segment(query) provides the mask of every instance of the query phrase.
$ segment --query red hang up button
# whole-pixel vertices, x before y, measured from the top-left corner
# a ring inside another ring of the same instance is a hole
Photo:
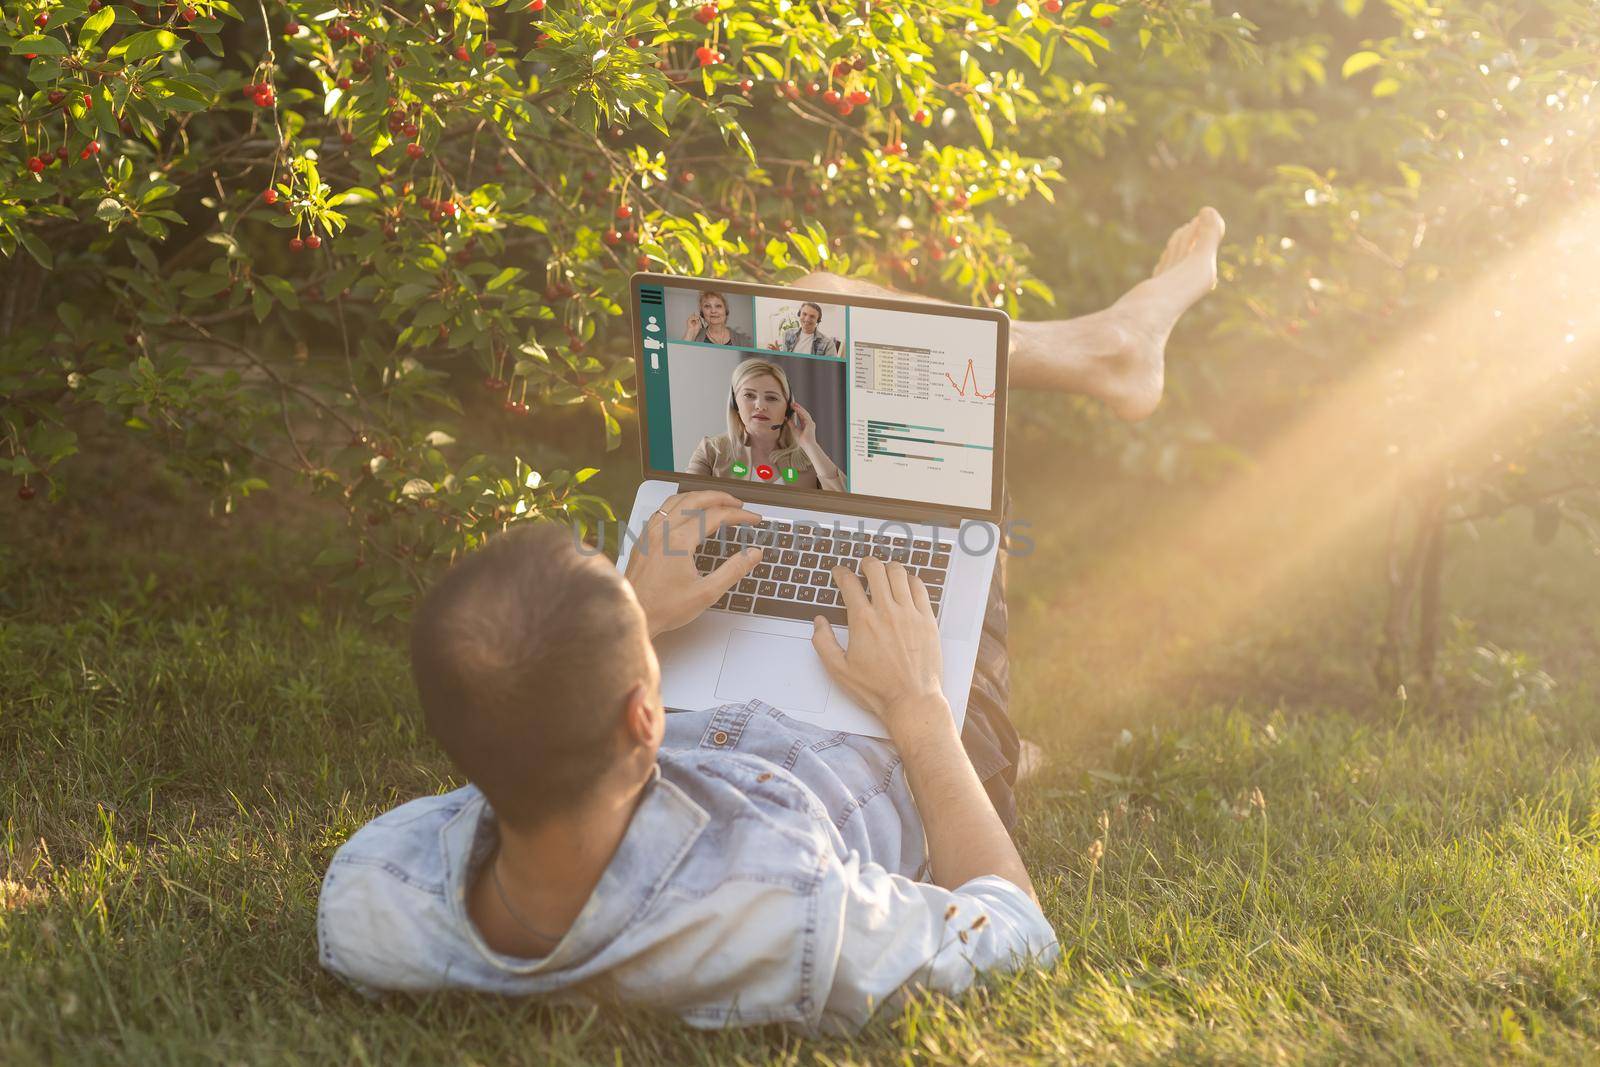
[[[759,464],[755,469],[759,478],[763,480],[771,480],[775,474],[774,468],[766,464]]]

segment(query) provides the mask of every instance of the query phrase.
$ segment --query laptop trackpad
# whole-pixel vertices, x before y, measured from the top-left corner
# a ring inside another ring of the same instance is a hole
[[[736,702],[758,697],[785,711],[823,712],[832,683],[809,640],[737,628],[729,634],[715,694],[722,699]]]

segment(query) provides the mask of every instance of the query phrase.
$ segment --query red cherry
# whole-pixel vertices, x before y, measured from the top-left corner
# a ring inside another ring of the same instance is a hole
[[[24,53],[24,58],[30,61],[34,60],[38,58],[37,53]]]
[[[745,78],[739,82],[738,87],[741,94],[748,96],[753,89],[754,83],[751,79]]]
[[[265,108],[272,107],[275,103],[275,93],[272,88],[268,87],[258,92],[254,95],[254,102],[259,107]]]
[[[792,100],[797,99],[800,94],[800,90],[797,84],[793,80],[785,81],[778,91],[786,98]]]
[[[700,65],[703,67],[714,65],[719,61],[719,56],[717,52],[708,46],[702,45],[696,49],[695,55]]]
[[[1044,0],[1042,7],[1045,12],[1052,14],[1058,13],[1062,8],[1061,0]]]
[[[263,201],[269,205],[277,203],[279,195],[276,189],[268,188],[263,192],[262,197]]]
[[[285,36],[292,37],[296,36],[300,33],[302,26],[297,22],[292,20],[285,24],[283,32]]]
[[[56,149],[55,156],[58,161],[66,161],[69,156],[68,150],[65,145],[61,145]]]
[[[903,141],[887,143],[884,148],[885,153],[892,156],[901,156],[905,154],[907,150],[907,145]]]
[[[847,60],[840,60],[833,65],[832,72],[835,79],[842,79],[847,77],[854,68],[851,62]]]
[[[515,413],[518,406],[517,402],[513,400],[508,399],[503,402],[503,410],[508,413]]]
[[[848,100],[852,105],[861,106],[866,104],[870,101],[870,97],[867,92],[858,90],[849,95]]]
[[[984,0],[984,4],[991,7],[996,6],[1000,0]]]
[[[409,122],[405,122],[401,128],[401,132],[408,138],[415,139],[419,133],[419,128],[415,123]]]
[[[836,109],[837,113],[842,117],[846,117],[851,114],[854,109],[854,105],[847,100],[840,102]]]
[[[315,250],[320,248],[322,242],[319,235],[312,233],[305,240],[305,246],[310,249]]]
[[[86,110],[92,108],[92,99],[90,95],[86,93],[82,98],[83,105]]]
[[[90,14],[95,13],[103,7],[101,0],[90,0],[87,10]]]
[[[530,0],[526,10],[534,12],[542,11],[545,7],[545,0]]]
[[[186,23],[194,21],[198,16],[198,11],[191,6],[183,9],[181,16]]]
[[[624,220],[632,217],[633,213],[632,207],[625,204],[617,208],[615,214],[617,219]]]
[[[297,236],[289,239],[288,246],[291,252],[300,252],[306,243],[299,237]]]
[[[1115,19],[1108,15],[1098,19],[1098,24],[1103,28],[1109,29],[1115,25]]]
[[[830,106],[837,106],[841,99],[839,93],[834,90],[830,89],[823,94],[823,102]]]
[[[49,14],[41,12],[35,17],[34,22],[36,26],[42,29],[49,23]]]
[[[419,159],[426,153],[421,144],[413,143],[407,145],[405,150],[408,157],[414,160]]]
[[[622,235],[614,228],[608,228],[603,235],[604,242],[608,245],[614,246],[620,243],[622,239]]]
[[[651,260],[647,255],[641,254],[636,257],[636,267],[640,270],[648,270],[651,265]]]
[[[41,173],[45,168],[45,162],[37,156],[27,159],[27,167],[32,173],[37,174]]]
[[[65,96],[64,92],[57,90],[52,90],[47,95],[47,100],[52,106],[59,105],[63,100]]]
[[[349,91],[353,84],[350,78],[346,77],[342,77],[337,80],[337,87],[343,91]]]
[[[493,376],[487,376],[483,381],[483,387],[487,390],[493,391],[504,387],[505,383]]]
[[[26,502],[32,500],[36,494],[36,490],[30,485],[24,484],[18,488],[17,495],[20,500]]]
[[[535,41],[536,47],[544,44],[550,39],[550,35],[548,33],[542,32],[536,36]]]
[[[470,60],[470,52],[466,46],[463,45],[456,48],[454,54],[457,60],[464,62]]]
[[[484,53],[486,57],[492,57],[496,55],[498,50],[496,44],[492,41],[487,41],[484,46]]]
[[[708,24],[716,18],[718,14],[718,9],[715,3],[704,3],[699,6],[694,14],[694,18],[703,24]]]
[[[80,154],[80,158],[87,159],[100,153],[101,149],[100,143],[96,140],[91,140],[85,147]]]
[[[928,126],[931,122],[931,115],[924,109],[918,109],[913,116],[913,120],[917,125]]]

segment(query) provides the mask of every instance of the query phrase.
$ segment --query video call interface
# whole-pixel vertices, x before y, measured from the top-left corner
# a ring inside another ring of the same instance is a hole
[[[990,508],[993,502],[997,326],[992,322],[781,297],[758,297],[715,290],[647,284],[640,286],[638,316],[643,346],[642,391],[648,414],[648,458],[651,469],[961,507]]]

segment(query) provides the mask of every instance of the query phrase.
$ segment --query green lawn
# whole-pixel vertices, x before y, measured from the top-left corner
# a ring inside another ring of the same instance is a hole
[[[1053,759],[1022,795],[1024,853],[1066,950],[1060,965],[959,1002],[928,1001],[875,1024],[857,1043],[806,1043],[773,1030],[703,1036],[670,1021],[456,996],[370,1005],[319,971],[314,956],[315,894],[329,854],[360,823],[396,801],[451,784],[443,761],[418,730],[399,631],[370,628],[306,571],[317,521],[269,503],[221,526],[153,480],[104,499],[50,510],[4,505],[0,545],[0,1062],[871,1063],[1476,1061],[1593,1059],[1599,1050],[1600,728],[1593,665],[1600,637],[1600,565],[1573,543],[1534,549],[1519,518],[1458,538],[1448,573],[1449,608],[1472,622],[1450,639],[1451,682],[1437,701],[1375,695],[1367,678],[1379,606],[1372,548],[1363,541],[1272,602],[1240,606],[1225,626],[1201,608],[1227,600],[1228,574],[1198,567],[1181,583],[1120,560],[1129,596],[1109,615],[1076,599],[1131,530],[1158,530],[1205,494],[1109,481],[1082,470],[1057,474],[1024,444],[1014,462],[1018,513],[1034,522],[1035,554],[1013,562],[1017,719]]]

